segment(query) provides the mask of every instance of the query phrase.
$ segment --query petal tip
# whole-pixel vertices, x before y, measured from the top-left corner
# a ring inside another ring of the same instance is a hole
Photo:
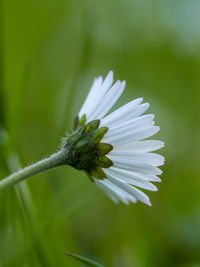
[[[155,132],[155,134],[160,131],[160,126],[154,126]]]
[[[121,82],[121,88],[123,91],[126,85],[126,81],[125,80]]]
[[[137,99],[140,105],[141,102],[142,104],[143,98],[143,97],[141,97]]]
[[[152,206],[151,202],[150,201],[146,201],[148,202],[144,203],[150,207]]]
[[[161,144],[161,148],[165,146],[165,142],[161,141],[160,140]]]
[[[153,190],[155,192],[159,191],[157,190],[159,189],[155,186]]]
[[[143,104],[146,105],[147,109],[151,106],[150,105],[148,102]]]
[[[124,85],[126,85],[126,80],[123,80],[122,83]]]
[[[114,72],[111,70],[110,70],[107,75],[107,76],[112,77],[114,76]]]

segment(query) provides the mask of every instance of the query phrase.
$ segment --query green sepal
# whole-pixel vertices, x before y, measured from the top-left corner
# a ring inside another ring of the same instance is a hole
[[[76,129],[79,123],[79,117],[77,115],[76,118],[74,120],[74,131]]]
[[[75,127],[71,134],[64,139],[63,146],[68,152],[68,157],[65,163],[79,170],[84,170],[89,175],[91,180],[92,175],[98,179],[103,179],[107,177],[102,168],[108,168],[113,165],[113,162],[108,158],[105,155],[109,153],[113,149],[112,145],[105,143],[100,143],[105,134],[108,130],[107,126],[99,128],[100,120],[94,120],[86,123],[86,116],[85,114],[80,117],[75,118],[74,127]]]
[[[76,130],[68,137],[68,141],[69,143],[73,143],[77,142],[82,135],[84,131],[84,126],[78,126],[77,130]]]
[[[97,166],[97,167],[93,169],[90,171],[90,175],[94,176],[95,178],[99,179],[103,180],[101,179],[107,178],[107,177],[103,170],[101,169],[103,168],[101,168]]]
[[[110,144],[104,143],[99,143],[96,145],[96,149],[98,153],[105,155],[109,153],[113,148],[114,147]]]
[[[108,157],[104,156],[98,156],[96,160],[96,162],[99,166],[104,168],[108,168],[113,165],[113,163]]]
[[[77,143],[76,145],[76,149],[80,150],[81,151],[85,151],[86,148],[88,148],[88,141],[84,139],[80,139]]]
[[[81,126],[85,126],[86,120],[86,116],[87,115],[83,114],[80,119],[79,122],[79,123]]]
[[[94,121],[90,121],[86,126],[85,131],[87,132],[91,132],[95,130],[99,127],[100,120],[92,120]]]
[[[106,127],[102,127],[98,129],[94,132],[93,136],[93,140],[94,144],[98,144],[101,140],[105,134],[108,130],[108,128]]]

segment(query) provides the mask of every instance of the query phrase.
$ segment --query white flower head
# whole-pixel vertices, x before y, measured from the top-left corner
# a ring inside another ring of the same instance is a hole
[[[157,187],[151,182],[158,182],[162,181],[158,177],[162,172],[158,167],[164,164],[164,157],[151,152],[163,147],[165,143],[155,140],[143,140],[152,136],[159,131],[159,127],[154,125],[154,114],[142,115],[149,107],[148,103],[142,104],[143,99],[139,98],[134,100],[119,108],[107,116],[107,114],[124,91],[126,85],[125,81],[117,81],[113,86],[113,73],[111,70],[103,81],[102,76],[95,79],[87,97],[78,115],[78,119],[76,123],[76,134],[78,131],[78,137],[73,134],[70,138],[82,152],[80,157],[80,150],[73,150],[72,155],[77,154],[79,159],[68,164],[78,169],[82,169],[89,173],[95,183],[116,203],[120,201],[126,204],[139,201],[151,206],[151,204],[148,196],[138,188],[153,191],[157,191]],[[92,137],[95,141],[90,142]]]

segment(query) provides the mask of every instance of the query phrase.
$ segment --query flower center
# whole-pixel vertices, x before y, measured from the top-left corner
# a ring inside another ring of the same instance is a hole
[[[67,155],[66,164],[67,164],[79,170],[83,170],[87,172],[90,176],[94,176],[99,179],[107,178],[102,168],[108,168],[114,164],[108,157],[104,156],[109,153],[113,149],[112,145],[105,143],[100,143],[103,137],[108,130],[108,127],[99,127],[100,120],[93,120],[86,124],[86,115],[83,115],[80,119],[77,117],[74,124],[74,128],[71,133],[65,138],[63,144],[63,148],[67,150]]]

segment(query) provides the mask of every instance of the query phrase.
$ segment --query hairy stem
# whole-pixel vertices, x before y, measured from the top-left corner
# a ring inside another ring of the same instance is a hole
[[[0,181],[0,192],[24,180],[34,175],[46,170],[65,164],[66,158],[66,151],[62,150],[54,154],[49,157],[37,162],[14,173]]]

